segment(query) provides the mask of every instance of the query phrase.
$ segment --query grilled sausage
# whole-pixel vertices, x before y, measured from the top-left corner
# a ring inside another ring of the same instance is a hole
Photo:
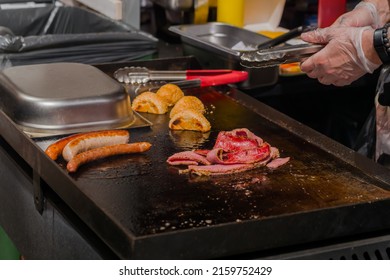
[[[105,131],[98,131],[84,134],[68,142],[63,149],[62,154],[63,158],[67,161],[70,161],[73,157],[79,153],[84,152],[88,150],[98,148],[100,147],[127,143],[129,140],[129,132],[126,130],[107,130]]]
[[[86,133],[81,133],[79,134],[75,134],[61,139],[55,142],[48,146],[45,152],[51,159],[55,160],[57,159],[59,155],[61,155],[64,148],[69,142],[75,139],[80,136],[85,134]]]
[[[151,144],[148,142],[137,142],[135,143],[125,144],[121,144],[101,147],[89,150],[85,152],[80,153],[75,156],[68,162],[67,167],[68,172],[76,172],[79,166],[90,162],[96,160],[116,155],[126,154],[139,153],[147,151],[151,148]]]

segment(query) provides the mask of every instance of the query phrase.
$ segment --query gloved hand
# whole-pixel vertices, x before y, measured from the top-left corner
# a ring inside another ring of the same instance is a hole
[[[304,61],[301,65],[301,71],[306,72],[309,77],[318,79],[322,83],[326,85],[332,84],[338,86],[348,85],[362,76],[367,73],[371,73],[381,65],[374,63],[368,59],[363,51],[362,40],[362,36],[363,32],[370,32],[369,36],[372,38],[373,30],[369,27],[327,27],[329,28],[319,29],[301,34],[301,39],[310,43],[323,44],[327,44],[324,48]]]
[[[386,106],[383,106],[379,104],[376,97],[375,107],[376,105],[376,139],[375,158],[376,162],[382,154],[386,154],[390,155],[390,148],[389,144],[390,138],[390,107]]]
[[[367,2],[360,2],[353,10],[342,15],[332,24],[332,27],[359,27],[370,26],[375,29],[381,27],[380,17],[375,5],[371,3]]]
[[[390,106],[381,105],[379,102],[379,96],[383,93],[389,94],[390,70],[390,65],[384,65],[380,73],[376,90],[375,104],[376,112],[376,140],[375,155],[375,159],[377,162],[382,154],[390,155]]]

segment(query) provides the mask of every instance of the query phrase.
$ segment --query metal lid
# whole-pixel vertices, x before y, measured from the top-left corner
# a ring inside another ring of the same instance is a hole
[[[52,64],[42,64],[11,67],[0,73],[1,107],[9,116],[27,132],[46,133],[58,134],[100,128],[110,128],[130,125],[135,120],[130,104],[130,98],[121,85],[113,79],[98,69],[89,65],[77,63],[54,63]]]

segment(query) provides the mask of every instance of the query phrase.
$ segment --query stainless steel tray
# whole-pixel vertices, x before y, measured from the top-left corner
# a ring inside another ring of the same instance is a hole
[[[233,58],[239,60],[241,51],[255,50],[258,43],[266,42],[269,38],[257,33],[227,24],[216,22],[201,24],[196,25],[194,24],[170,26],[169,30],[180,35],[183,41],[199,47],[205,48],[206,50],[218,53],[224,55],[229,55]]]
[[[184,44],[184,50],[187,55],[195,55],[204,68],[228,68],[248,71],[249,76],[248,80],[238,86],[245,89],[271,85],[275,84],[278,79],[278,67],[273,67],[261,69],[248,69],[243,67],[240,63],[241,52],[244,51],[254,50],[259,43],[263,43],[270,39],[260,34],[227,24],[214,22],[203,24],[192,24],[171,26],[169,30],[181,36],[181,39]]]
[[[11,67],[0,72],[0,107],[26,133],[33,136],[42,136],[63,134],[95,129],[129,127],[136,123],[150,125],[133,112],[130,105],[130,98],[121,84],[93,66],[77,63],[53,63],[51,64],[43,64]]]

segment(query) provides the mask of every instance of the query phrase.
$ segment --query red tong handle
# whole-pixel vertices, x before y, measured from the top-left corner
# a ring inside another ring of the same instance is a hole
[[[244,81],[248,78],[248,72],[244,71],[228,70],[187,70],[187,80],[199,79],[201,84],[199,85],[202,87],[222,85],[227,84],[236,83]],[[206,72],[210,72],[207,75]]]
[[[197,69],[195,70],[187,70],[185,71],[187,76],[206,76],[224,74],[230,73],[233,71],[229,69]]]

